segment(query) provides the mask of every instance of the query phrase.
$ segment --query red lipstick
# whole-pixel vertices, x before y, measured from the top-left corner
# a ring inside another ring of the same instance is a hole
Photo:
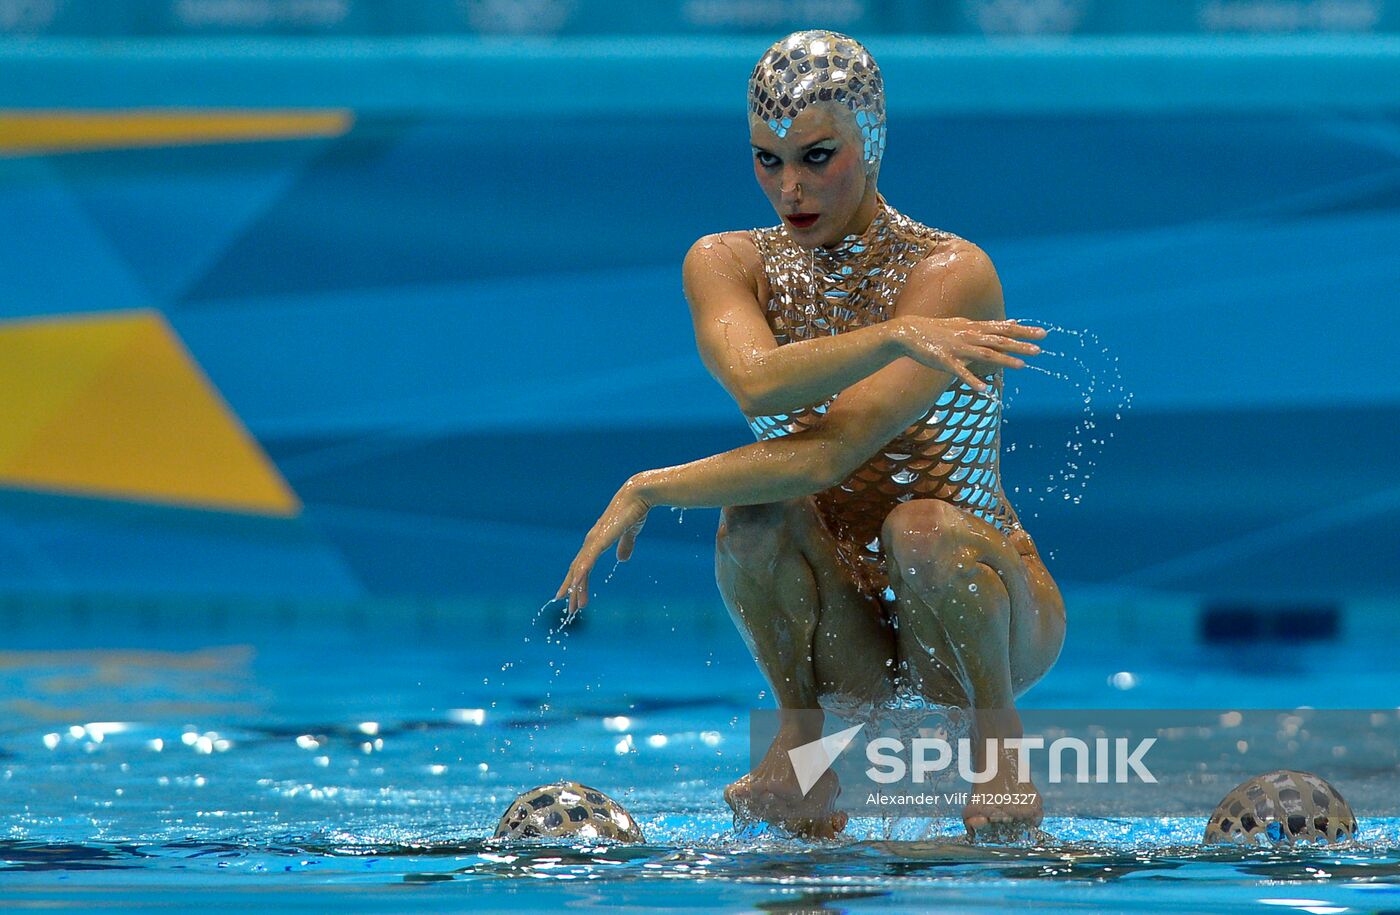
[[[790,224],[797,228],[805,228],[809,227],[816,222],[820,214],[810,213],[801,213],[797,214],[790,214],[785,217]]]

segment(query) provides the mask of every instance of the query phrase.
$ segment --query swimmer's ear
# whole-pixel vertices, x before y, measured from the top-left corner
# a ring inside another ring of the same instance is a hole
[[[630,558],[634,547],[636,538],[646,520],[644,519],[625,530],[618,543],[616,554],[619,562],[626,561]]]

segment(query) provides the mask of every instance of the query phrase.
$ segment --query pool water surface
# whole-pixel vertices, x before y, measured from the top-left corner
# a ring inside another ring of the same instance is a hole
[[[1201,847],[1204,818],[1047,818],[1048,840],[1035,847],[967,845],[958,821],[854,819],[839,841],[809,843],[735,830],[719,792],[748,768],[748,711],[771,706],[762,680],[725,619],[698,625],[694,609],[647,608],[644,625],[605,617],[559,637],[512,607],[489,626],[469,613],[381,609],[355,617],[274,612],[212,624],[192,613],[178,626],[155,612],[107,625],[42,613],[17,627],[0,664],[12,715],[0,741],[1,893],[15,906],[158,906],[198,886],[202,899],[315,910],[346,902],[381,909],[619,907],[664,911],[709,906],[768,911],[1074,909],[1199,911],[1205,908],[1355,912],[1400,909],[1400,821],[1362,817],[1360,839],[1349,846],[1300,850]],[[1381,649],[1352,643],[1295,647],[1290,666],[1233,668],[1202,647],[1148,649],[1071,639],[1066,655],[1027,701],[1045,707],[1346,707],[1392,701],[1400,679]],[[648,840],[641,846],[486,842],[511,799],[521,790],[567,777],[606,790],[638,817]],[[1345,683],[1297,672],[1326,670],[1339,649],[1349,658]]]

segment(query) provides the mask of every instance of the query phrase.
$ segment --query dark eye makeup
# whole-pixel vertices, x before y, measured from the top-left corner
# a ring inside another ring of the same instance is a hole
[[[814,147],[806,152],[804,158],[808,163],[816,165],[824,165],[829,161],[835,150],[831,148],[821,147]],[[772,167],[778,164],[781,160],[773,154],[763,150],[755,150],[755,157],[760,165],[766,167]]]

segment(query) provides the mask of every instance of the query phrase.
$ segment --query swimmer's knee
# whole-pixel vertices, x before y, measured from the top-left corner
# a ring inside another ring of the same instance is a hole
[[[754,505],[726,506],[721,509],[720,522],[716,537],[717,559],[735,564],[741,567],[769,567],[780,553],[789,548],[792,541],[793,508],[789,503],[779,502]]]
[[[886,516],[882,530],[882,541],[893,542],[901,538],[926,538],[955,533],[965,525],[965,516],[961,510],[941,499],[924,498],[905,501],[894,506]]]
[[[966,586],[974,582],[983,568],[978,561],[978,552],[966,516],[959,509],[942,500],[922,499],[900,503],[887,515],[880,536],[888,561],[895,566],[895,576],[905,587],[916,587],[924,590]]]

